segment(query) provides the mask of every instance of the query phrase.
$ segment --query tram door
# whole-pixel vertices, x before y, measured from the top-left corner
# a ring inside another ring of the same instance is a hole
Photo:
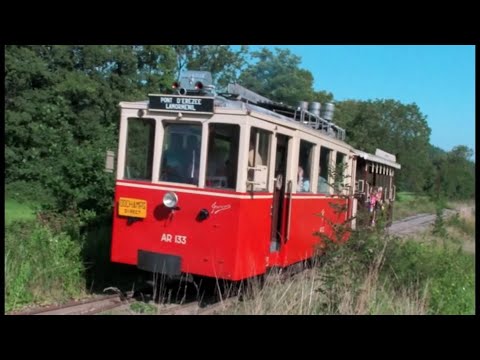
[[[275,163],[275,176],[272,209],[272,220],[271,239],[270,252],[278,251],[284,237],[283,216],[285,204],[286,174],[287,157],[289,137],[280,134],[276,134],[277,141]]]

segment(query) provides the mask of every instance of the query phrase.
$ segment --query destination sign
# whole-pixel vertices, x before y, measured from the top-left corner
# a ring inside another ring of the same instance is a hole
[[[173,95],[149,95],[149,109],[158,111],[181,112],[211,113],[213,113],[214,103],[214,98],[198,97],[185,96]]]

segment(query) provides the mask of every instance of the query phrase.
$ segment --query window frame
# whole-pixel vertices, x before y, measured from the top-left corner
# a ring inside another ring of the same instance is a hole
[[[161,119],[157,121],[161,122],[161,135],[156,142],[156,144],[159,148],[158,163],[158,170],[156,174],[159,183],[173,184],[177,184],[183,186],[188,186],[197,188],[202,186],[200,185],[205,183],[201,181],[202,177],[202,161],[205,162],[203,154],[203,146],[205,141],[204,128],[204,124],[199,121],[188,121],[188,120],[179,122],[168,119]],[[200,128],[200,143],[199,150],[200,150],[198,158],[199,158],[198,169],[198,179],[196,183],[191,183],[174,181],[162,180],[160,174],[161,176],[163,158],[164,154],[164,142],[167,132],[166,128],[170,125],[186,125],[195,126]]]
[[[119,153],[123,156],[119,157],[119,165],[117,171],[117,179],[121,179],[130,181],[149,182],[153,182],[153,178],[154,164],[156,149],[156,140],[158,124],[155,118],[153,117],[125,116],[122,123],[123,127],[120,132],[119,150],[121,146]],[[132,178],[125,176],[128,168],[127,163],[128,160],[127,153],[129,149],[128,144],[128,138],[130,126],[130,121],[133,120],[146,120],[150,121],[153,125],[153,135],[151,132],[148,136],[153,136],[153,139],[151,139],[151,143],[150,154],[147,155],[147,158],[150,157],[150,178]]]
[[[309,194],[314,193],[313,189],[314,184],[316,186],[316,182],[314,183],[314,176],[313,176],[315,168],[317,168],[315,165],[316,162],[318,143],[309,140],[304,137],[300,136],[298,142],[297,161],[297,167],[296,171],[298,175],[298,167],[300,167],[300,162],[301,148],[302,142],[306,143],[311,145],[309,154],[310,160],[310,165],[308,170],[309,172],[309,177],[308,179],[310,184],[309,191],[298,191],[298,176],[294,179],[296,180],[295,185],[295,192],[300,193]],[[306,169],[302,167],[305,175]],[[305,181],[305,176],[304,179]]]
[[[200,175],[203,181],[203,187],[206,189],[213,189],[225,191],[237,191],[238,185],[239,175],[240,149],[240,145],[242,130],[242,125],[238,123],[232,122],[215,121],[211,121],[206,124],[207,133],[204,138],[206,142],[205,159],[205,167],[204,176]],[[236,151],[237,152],[236,157],[235,178],[234,186],[232,188],[228,187],[224,188],[211,187],[206,185],[208,172],[209,158],[210,132],[210,127],[215,125],[236,126],[238,129],[238,137]]]

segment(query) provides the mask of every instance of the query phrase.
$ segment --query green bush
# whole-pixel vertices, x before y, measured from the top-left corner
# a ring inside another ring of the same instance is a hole
[[[15,181],[16,182],[9,183],[5,185],[5,192],[6,198],[12,199],[22,204],[28,204],[34,207],[43,204],[52,204],[54,200],[52,195],[50,191],[37,182]]]
[[[447,237],[447,232],[445,226],[444,218],[443,213],[443,208],[439,207],[437,207],[436,212],[436,216],[435,221],[433,225],[432,234],[443,238]]]
[[[348,241],[344,243],[334,241],[323,234],[318,234],[324,243],[318,263],[322,267],[319,276],[322,285],[316,290],[324,294],[326,300],[322,303],[318,304],[318,309],[319,313],[341,313],[340,308],[343,294],[339,289],[344,287],[343,281],[348,281],[348,287],[353,299],[357,298],[362,291],[361,287],[366,275],[375,267],[384,246],[388,245],[388,240],[385,236],[384,232],[379,227],[371,230],[357,231],[353,232]]]
[[[472,255],[468,255],[459,251],[446,250],[441,251],[437,259],[435,270],[435,277],[431,280],[430,291],[430,311],[434,314],[474,314],[475,291],[474,278],[475,269],[474,268],[474,259]]]
[[[474,257],[448,247],[439,247],[434,244],[419,243],[410,239],[403,243],[397,243],[387,251],[384,269],[384,274],[396,289],[409,288],[416,283],[420,288],[428,284],[429,290],[429,314],[474,314]]]
[[[396,196],[396,201],[399,202],[403,202],[410,201],[415,199],[415,194],[410,192],[398,192]]]
[[[5,288],[6,310],[10,311],[31,303],[54,302],[68,299],[81,295],[85,288],[81,255],[81,245],[64,232],[54,234],[52,230],[33,221],[18,221],[6,226],[5,249]]]

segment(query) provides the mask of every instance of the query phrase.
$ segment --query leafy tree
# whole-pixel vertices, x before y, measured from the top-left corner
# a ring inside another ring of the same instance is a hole
[[[308,101],[314,102],[318,102],[322,104],[323,104],[334,101],[334,97],[333,93],[326,91],[321,90],[319,91],[313,91],[312,96],[311,98],[308,98]]]
[[[180,76],[181,72],[187,69],[191,70],[208,71],[212,73],[214,84],[220,87],[225,86],[229,83],[236,81],[240,72],[246,64],[246,56],[248,52],[248,46],[242,45],[239,51],[233,51],[229,45],[175,45],[174,48],[176,52],[177,59],[176,74],[177,80]]]
[[[5,108],[6,170],[6,182],[23,181],[39,184],[53,193],[55,207],[59,212],[69,208],[102,211],[110,209],[113,192],[113,177],[103,172],[106,149],[116,149],[119,113],[118,102],[145,99],[148,92],[157,92],[172,81],[176,54],[172,46],[138,46],[124,45],[102,46],[61,46],[51,45],[17,46],[11,45],[6,47],[5,76],[6,102]]]
[[[475,197],[475,164],[470,160],[473,155],[473,151],[464,145],[454,147],[450,152],[446,154],[445,160],[439,165],[439,174],[440,190],[447,198],[456,199],[466,199]]]
[[[313,76],[310,71],[299,68],[301,58],[293,54],[287,49],[282,49],[276,48],[274,53],[265,47],[260,50],[252,53],[252,58],[257,62],[248,65],[239,78],[239,83],[251,90],[273,100],[291,105],[295,105],[300,101],[310,101],[324,97],[325,93],[319,93],[315,94],[313,90]]]
[[[147,45],[135,47],[135,50],[137,54],[138,62],[139,80],[141,88],[143,88],[145,94],[152,92],[158,92],[167,88],[171,85],[175,77],[175,71],[174,71],[177,59],[177,55],[174,48],[171,46],[159,45]]]
[[[429,144],[430,129],[424,116],[416,104],[403,104],[395,100],[356,101],[350,100],[337,104],[338,111],[336,117],[338,123],[347,129],[347,142],[358,149],[374,153],[376,148],[398,155],[397,159],[402,165],[401,171],[397,172],[397,183],[400,189],[414,191],[423,191],[430,165],[427,156]]]

